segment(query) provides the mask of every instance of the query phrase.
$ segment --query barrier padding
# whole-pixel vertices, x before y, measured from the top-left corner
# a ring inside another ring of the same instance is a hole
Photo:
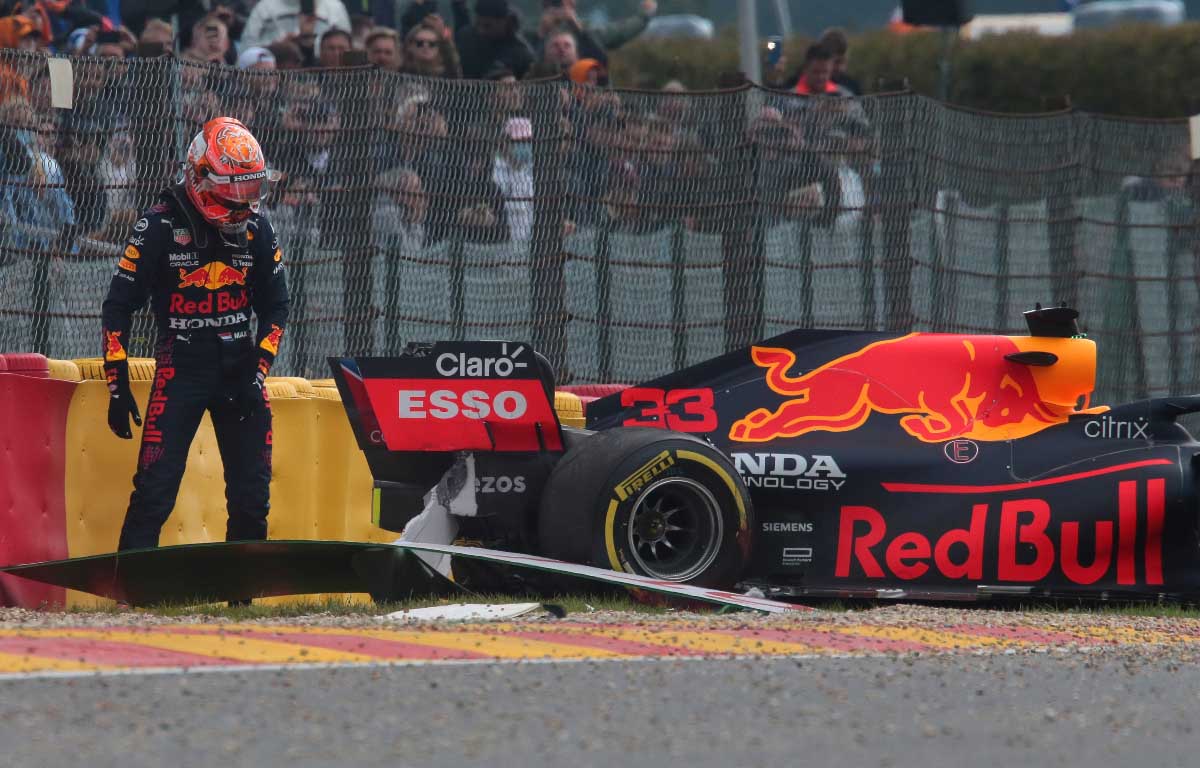
[[[559,391],[572,393],[576,395],[596,398],[598,399],[627,389],[630,385],[620,384],[582,384],[580,385],[571,385],[560,387]]]
[[[314,385],[306,379],[299,377],[268,377],[265,383],[278,382],[284,382],[292,384],[297,394],[300,396],[310,397],[314,395],[313,391]]]
[[[49,378],[58,380],[71,381],[78,381],[82,380],[80,369],[73,361],[67,360],[50,359],[48,362],[48,368]]]
[[[555,391],[554,407],[561,425],[582,428],[586,426],[583,405],[579,397],[573,393],[562,391]]]
[[[65,532],[65,503],[64,494],[68,412],[76,383],[46,379],[42,377],[0,372],[0,562],[12,564],[59,559],[69,556]],[[0,576],[0,604],[33,607],[65,604],[65,590],[10,576]]]
[[[7,353],[3,355],[5,360],[7,373],[19,373],[30,377],[41,378],[49,378],[49,372],[48,359],[43,355],[34,353]]]
[[[154,358],[128,358],[130,381],[152,381],[154,376],[155,362]],[[77,365],[80,371],[80,375],[83,380],[106,380],[103,368],[104,362],[102,358],[82,358],[71,361]]]
[[[273,400],[276,398],[296,398],[300,396],[295,386],[290,381],[270,380],[265,381],[265,387],[269,398]]]

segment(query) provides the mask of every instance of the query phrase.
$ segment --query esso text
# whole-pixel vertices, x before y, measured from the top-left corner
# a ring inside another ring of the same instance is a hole
[[[468,390],[462,393],[445,389],[429,391],[423,390],[398,390],[399,418],[404,419],[425,419],[430,418],[446,420],[462,417],[470,419],[481,420],[494,416],[506,420],[517,420],[524,416],[528,408],[525,396],[519,392],[508,390],[493,394],[482,390]]]

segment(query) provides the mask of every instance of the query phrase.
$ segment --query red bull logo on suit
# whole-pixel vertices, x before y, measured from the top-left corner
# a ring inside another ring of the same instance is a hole
[[[190,271],[179,268],[179,288],[195,287],[216,290],[233,285],[245,286],[248,269],[236,269],[222,262],[211,262]]]

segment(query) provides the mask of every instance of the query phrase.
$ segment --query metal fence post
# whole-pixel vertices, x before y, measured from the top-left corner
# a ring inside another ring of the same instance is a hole
[[[595,321],[597,329],[597,376],[599,381],[605,382],[611,381],[612,375],[611,345],[610,257],[610,237],[612,224],[611,219],[606,217],[602,222],[596,240],[594,269],[595,281],[596,309]]]
[[[671,239],[671,314],[673,359],[675,369],[683,368],[686,364],[687,356],[687,311],[685,228],[682,221],[676,221],[673,225]]]
[[[746,346],[761,338],[764,330],[765,236],[764,212],[759,197],[758,184],[760,161],[757,143],[745,146],[748,134],[745,129],[738,129],[741,146],[735,146],[720,155],[719,159],[736,167],[749,155],[749,169],[734,179],[734,197],[739,202],[733,227],[722,233],[723,279],[723,294],[725,310],[725,348],[730,351]],[[743,83],[737,108],[729,113],[744,121],[748,110],[750,85]]]
[[[450,297],[450,315],[452,340],[460,341],[466,339],[465,298],[465,262],[464,245],[461,233],[456,232],[452,238],[448,250],[449,272],[448,280]]]
[[[563,164],[556,150],[561,137],[559,94],[562,84],[555,82],[536,85],[526,94],[536,102],[532,114],[534,167],[534,214],[530,249],[532,290],[531,309],[534,347],[548,358],[555,368],[557,381],[566,382],[571,378],[567,365],[566,334],[565,257],[563,245],[567,187]]]
[[[882,171],[896,197],[895,202],[884,207],[882,219],[883,239],[882,265],[884,289],[884,326],[888,329],[911,329],[914,324],[911,302],[911,279],[913,268],[911,248],[911,220],[913,213],[922,209],[924,188],[914,177],[917,172],[913,158],[913,110],[922,103],[921,97],[910,94],[896,98],[902,112],[898,119],[891,120],[893,130],[883,132],[884,160]]]
[[[1007,327],[1007,308],[1009,304],[1010,296],[1009,260],[1010,254],[1010,207],[1006,202],[999,205],[999,214],[994,251],[996,283],[996,301],[993,327],[999,330]]]
[[[794,230],[795,234],[795,245],[800,282],[799,290],[800,308],[800,323],[802,328],[811,328],[815,326],[813,287],[813,253],[812,222],[802,218],[797,224]]]
[[[1048,186],[1047,216],[1049,220],[1048,231],[1052,277],[1053,301],[1066,303],[1072,307],[1078,307],[1079,268],[1076,253],[1077,228],[1079,223],[1078,200],[1083,194],[1085,157],[1089,166],[1095,156],[1090,138],[1092,122],[1087,116],[1073,112],[1070,119],[1072,156],[1072,161],[1065,171],[1065,178]],[[1080,122],[1086,126],[1086,130],[1080,130]],[[1086,134],[1087,140],[1081,140],[1081,134]]]

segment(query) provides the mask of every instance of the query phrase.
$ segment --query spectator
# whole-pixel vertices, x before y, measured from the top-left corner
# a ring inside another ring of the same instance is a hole
[[[687,89],[679,80],[670,80],[661,89],[664,96],[658,100],[656,114],[663,119],[681,129],[689,127],[691,120],[692,107],[693,101],[686,96]]]
[[[835,134],[840,133],[844,138],[842,154],[845,162],[860,178],[863,192],[863,205],[869,210],[880,203],[879,194],[879,179],[881,172],[881,158],[878,139],[865,117],[852,115],[846,117],[835,129]]]
[[[342,66],[342,58],[344,54],[352,50],[352,39],[350,33],[337,27],[326,30],[319,38],[318,47],[319,54],[318,59],[320,67],[329,68],[336,68]]]
[[[534,186],[533,168],[532,125],[528,118],[518,117],[509,119],[504,126],[501,143],[493,165],[493,180],[503,196],[509,229],[509,239],[515,243],[528,243],[532,234]]]
[[[346,4],[351,16],[352,30],[356,49],[365,49],[367,36],[377,28],[397,29],[400,21],[398,0],[356,0],[353,6]]]
[[[773,51],[764,46],[761,57],[762,83],[766,88],[773,90],[789,91],[795,88],[797,77],[796,73],[789,74],[789,60],[785,46],[780,43],[779,49],[774,50],[775,56],[771,55]]]
[[[452,236],[461,236],[466,242],[497,243],[509,240],[510,234],[504,197],[494,179],[494,160],[484,153],[472,153],[466,160],[462,179],[456,182],[453,192],[453,203],[460,205],[453,219],[440,229],[436,241]]]
[[[437,16],[437,1],[415,0],[403,12],[400,19],[399,30],[401,37],[406,38],[411,30],[429,16]]]
[[[130,39],[118,31],[100,31],[96,36],[95,46],[91,54],[104,58],[124,59],[130,54]]]
[[[274,75],[277,60],[268,48],[252,47],[242,51],[238,58],[237,67],[247,73],[237,78],[230,78],[222,90],[225,95],[221,114],[235,118],[251,129],[253,134],[269,146],[278,147],[278,134],[281,112],[277,95],[279,78]]]
[[[346,197],[344,193],[346,168],[338,161],[344,158],[340,152],[335,152],[342,125],[342,117],[334,103],[319,96],[315,98],[298,100],[293,118],[298,121],[299,135],[289,145],[293,153],[293,168],[319,192],[319,224],[322,247],[335,247],[339,237],[345,237],[343,212]],[[296,128],[297,124],[288,124],[285,111],[283,128]]]
[[[303,52],[295,42],[290,40],[280,40],[266,47],[274,57],[276,70],[294,70],[303,68],[304,62]]]
[[[111,28],[113,24],[99,13],[88,8],[83,0],[35,0],[25,12],[25,16],[31,20],[40,34],[40,47],[61,47],[73,30],[82,27],[98,27]]]
[[[196,7],[179,10],[178,24],[180,31],[180,46],[185,50],[193,45],[193,38],[197,24],[210,17],[219,20],[225,27],[227,40],[240,40],[246,23],[247,11],[246,0],[200,0]],[[230,49],[225,54],[224,63],[231,65],[236,61],[236,55],[231,46],[226,46]],[[156,16],[161,19],[170,18],[168,14]]]
[[[172,25],[163,20],[155,18],[147,20],[139,38],[139,44],[144,45],[161,45],[164,51],[173,53],[175,45],[175,37]]]
[[[608,58],[606,50],[584,27],[576,15],[573,1],[569,5],[563,1],[555,5],[544,0],[542,13],[537,29],[528,36],[536,56],[543,60],[557,58],[562,52],[560,47],[559,53],[551,57],[549,49],[559,34],[565,31],[572,36],[571,46],[575,49],[576,58],[592,58],[607,64]]]
[[[575,33],[566,27],[562,27],[549,34],[545,41],[542,59],[532,66],[529,72],[529,77],[536,78],[557,77],[566,74],[580,59],[578,43]]]
[[[831,80],[849,96],[859,96],[863,93],[858,82],[847,73],[849,46],[849,41],[845,31],[839,28],[830,28],[825,31],[818,40],[819,44],[831,51],[833,55]]]
[[[542,0],[543,13],[537,34],[529,36],[540,54],[541,39],[547,31],[564,22],[576,33],[580,57],[594,58],[607,65],[607,52],[617,49],[639,36],[646,28],[657,11],[657,0],[641,0],[637,14],[628,18],[597,26],[584,25],[579,21],[576,11],[576,0]],[[542,23],[548,24],[544,29]]]
[[[246,70],[265,71],[274,71],[276,67],[276,59],[274,55],[269,49],[261,47],[250,47],[242,51],[238,58],[237,63],[238,68]]]
[[[372,240],[376,250],[412,253],[423,247],[425,238],[425,225],[428,203],[420,177],[414,171],[404,168],[397,168],[382,174],[378,180],[379,189],[372,214]]]
[[[797,127],[784,121],[778,110],[767,107],[751,126],[750,139],[757,149],[757,173],[754,184],[768,220],[774,222],[784,219],[803,219],[827,228],[836,220],[842,200],[842,191],[838,170],[808,145]]]
[[[839,212],[835,221],[836,228],[843,231],[851,229],[859,223],[867,204],[866,188],[862,173],[856,163],[859,154],[856,150],[863,142],[865,135],[869,130],[864,122],[856,120],[846,120],[836,126],[828,133],[834,144],[834,153],[833,158],[839,178],[840,191]]]
[[[21,16],[0,17],[0,49],[11,49],[31,51],[36,50],[38,43],[35,30],[31,22]],[[29,96],[29,81],[16,67],[0,62],[0,104],[9,98]]]
[[[299,47],[311,50],[315,37],[334,27],[344,30],[351,30],[351,21],[342,0],[314,0],[314,14],[302,18],[300,0],[259,0],[248,18],[241,40],[243,46],[266,46],[286,37],[295,39]]]
[[[453,0],[453,9],[455,21],[455,43],[460,56],[463,76],[469,79],[481,79],[498,64],[505,66],[518,78],[523,78],[533,62],[534,58],[531,48],[519,31],[519,19],[515,11],[511,9],[507,0],[476,0],[474,24],[466,7],[466,0]]]
[[[404,64],[403,71],[410,74],[455,79],[462,78],[462,71],[457,51],[452,40],[439,34],[439,27],[427,17],[409,31],[405,39]]]
[[[641,35],[657,12],[658,7],[657,0],[641,0],[637,13],[627,18],[599,25],[587,27],[589,33],[607,51],[616,50]],[[568,6],[574,9],[577,0],[563,0],[564,6]]]
[[[128,103],[122,87],[127,69],[124,61],[114,62],[113,58],[123,57],[125,49],[120,43],[122,36],[105,32],[95,34],[94,54],[105,54],[111,58],[75,61],[73,109],[57,112],[61,128],[57,158],[62,165],[68,192],[76,204],[76,216],[81,230],[101,239],[121,239],[128,233],[110,232],[106,197],[95,192],[103,186],[98,176],[109,138],[117,130],[121,107]],[[195,67],[184,67],[184,98],[190,95],[186,80],[187,70],[199,70]]]
[[[230,38],[235,41],[241,40],[250,11],[250,4],[254,0],[206,0],[211,14],[217,17],[226,25]]]
[[[491,70],[486,74],[485,79],[498,84],[491,94],[493,103],[491,109],[484,111],[497,116],[499,120],[488,133],[489,140],[494,136],[501,125],[510,117],[517,116],[525,112],[525,95],[512,71],[501,65]]]
[[[802,95],[838,95],[840,92],[837,85],[832,81],[834,54],[830,49],[819,43],[814,43],[807,48],[799,79],[795,88],[795,93]]]
[[[38,32],[31,21],[24,16],[15,15],[0,18],[0,49],[12,49],[31,52],[37,50],[39,45]]]
[[[381,27],[373,30],[366,38],[366,49],[369,62],[382,70],[395,72],[400,70],[403,63],[399,36],[395,30]]]
[[[0,181],[15,180],[19,183],[0,183],[0,240],[6,247],[24,251],[35,250],[46,251],[65,242],[75,222],[73,203],[63,188],[64,181],[60,167],[48,151],[48,144],[53,138],[52,123],[45,141],[34,129],[39,125],[29,101],[22,97],[12,97],[0,103],[0,125],[13,128],[7,137],[0,138]]]
[[[184,60],[201,63],[233,64],[236,60],[230,61],[231,47],[227,25],[213,14],[200,19],[193,25],[189,44],[181,56]]]
[[[121,23],[128,27],[134,35],[140,36],[151,19],[167,20],[174,16],[179,16],[180,29],[190,29],[194,22],[206,14],[204,0],[119,0]]]
[[[371,32],[375,26],[374,20],[368,15],[361,13],[353,13],[351,16],[351,29],[350,27],[352,46],[352,50],[365,50],[365,42],[366,38]]]
[[[119,239],[122,231],[127,231],[138,219],[139,203],[136,185],[138,174],[133,142],[127,130],[119,130],[110,138],[100,163],[99,178],[102,183],[108,209],[108,229]]]

